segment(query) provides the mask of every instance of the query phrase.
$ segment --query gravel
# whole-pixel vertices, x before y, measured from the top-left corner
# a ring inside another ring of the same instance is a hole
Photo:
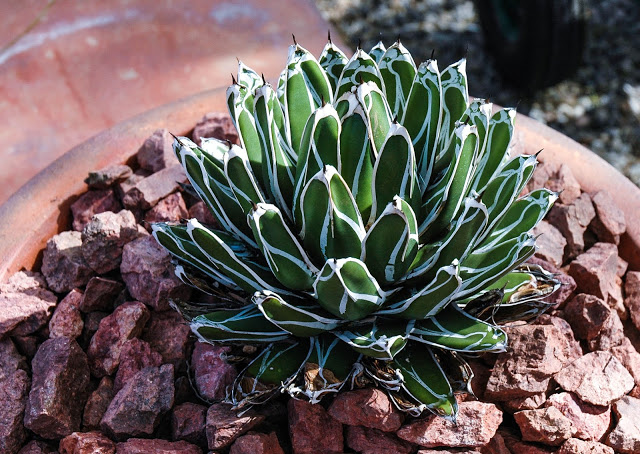
[[[364,49],[369,49],[380,39],[388,46],[399,37],[418,62],[427,60],[433,49],[442,68],[466,55],[471,95],[490,98],[503,106],[518,106],[518,111],[534,118],[565,134],[596,152],[640,186],[640,1],[628,0],[587,1],[588,25],[588,38],[582,64],[574,76],[554,86],[530,95],[522,95],[504,83],[494,68],[490,57],[484,48],[484,41],[473,2],[460,0],[316,0],[316,4],[325,18],[333,24],[348,44],[355,48],[360,40]]]

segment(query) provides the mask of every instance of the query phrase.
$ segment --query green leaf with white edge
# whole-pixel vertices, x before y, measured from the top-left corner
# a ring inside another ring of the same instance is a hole
[[[416,213],[420,208],[420,199],[421,195],[417,179],[415,157],[412,142],[406,129],[398,123],[393,123],[390,128],[386,139],[377,158],[373,169],[372,184],[372,206],[368,224],[370,225],[379,217],[386,207],[397,196],[406,201]]]
[[[296,44],[289,47],[289,56],[287,64],[287,73],[285,84],[284,108],[288,138],[295,155],[299,154],[301,140],[307,120],[313,111],[324,103],[331,103],[333,99],[331,86],[324,70],[312,54],[300,46]]]
[[[277,84],[276,89],[276,95],[279,102],[282,107],[285,101],[284,96],[285,98],[285,94],[286,78],[289,70],[285,67],[285,69],[280,73]]]
[[[281,341],[289,338],[290,334],[269,322],[255,306],[247,306],[240,309],[233,309],[221,310],[194,317],[189,325],[198,338],[206,342],[251,342],[268,343]]]
[[[387,50],[382,41],[378,41],[378,43],[372,47],[370,51],[369,52],[369,56],[377,63],[375,64],[379,64],[380,60],[386,51]]]
[[[385,97],[383,93],[378,86],[371,82],[367,82],[358,86],[355,93],[358,101],[361,105],[367,119],[367,127],[373,153],[376,158],[381,150],[383,145],[386,140],[392,124],[392,119],[390,110]],[[337,111],[341,114],[341,110],[338,105]]]
[[[441,73],[441,78],[443,102],[443,112],[441,124],[440,141],[440,148],[444,150],[448,149],[447,145],[451,138],[457,122],[464,114],[468,106],[469,100],[466,71],[466,59],[462,59],[448,67]]]
[[[251,164],[248,156],[245,150],[233,144],[230,150],[224,155],[224,171],[230,187],[237,201],[245,212],[249,212],[253,204],[257,203],[266,202],[264,197],[254,174],[251,168]]]
[[[340,331],[334,331],[335,336],[347,344],[357,352],[368,357],[384,360],[392,360],[407,344],[409,336],[415,324],[414,320],[407,321],[403,320],[384,320],[376,319],[372,322],[350,327],[348,330]]]
[[[252,69],[247,66],[242,62],[238,60],[237,83],[238,84],[247,88],[248,92],[252,94],[259,86],[263,85],[263,80],[261,76],[256,72]]]
[[[361,245],[365,235],[365,229],[354,199],[348,187],[341,176],[333,166],[327,166],[317,173],[302,190],[300,201],[302,217],[300,237],[306,250],[315,262],[322,263],[329,258],[360,257]]]
[[[404,110],[413,81],[417,71],[415,63],[410,53],[399,40],[388,48],[378,63],[379,70],[384,82],[385,92],[393,118],[402,118]]]
[[[311,352],[313,341],[304,339],[293,343],[281,343],[272,345],[259,354],[246,368],[241,374],[246,377],[249,376],[262,383],[269,385],[275,385],[283,388],[295,378],[302,369]]]
[[[477,161],[473,163],[475,168],[478,165],[479,161],[485,153],[486,140],[487,140],[489,128],[489,123],[492,116],[492,110],[493,104],[483,99],[474,99],[469,105],[466,111],[460,121],[475,126],[478,138],[478,148]]]
[[[366,265],[371,273],[383,286],[397,281],[406,273],[417,253],[419,242],[417,231],[417,221],[414,213],[409,204],[398,197],[394,197],[367,232],[362,245],[362,254],[360,258]]]
[[[309,258],[296,237],[290,230],[277,206],[270,204],[260,203],[255,205],[250,211],[247,218],[253,232],[254,237],[267,262],[271,271],[278,281],[287,288],[294,290],[307,290],[311,288],[315,279],[318,270]]]
[[[274,201],[290,219],[292,216],[290,204],[293,194],[295,175],[295,162],[291,160],[290,154],[283,148],[282,143],[285,141],[275,119],[281,109],[278,101],[275,97],[275,93],[269,85],[263,85],[257,89],[254,104],[254,115],[256,122],[262,150],[263,172],[263,181],[269,184]]]
[[[226,143],[213,140],[207,141],[209,151],[204,150],[188,139],[180,137],[174,141],[174,149],[194,189],[202,199],[223,228],[229,232],[234,234],[251,245],[255,246],[250,229],[246,222],[245,214],[228,184],[228,180],[223,170],[223,163],[224,155],[230,147]]]
[[[316,304],[312,303],[304,305],[297,302],[294,304],[288,302],[278,295],[272,292],[266,291],[256,292],[252,297],[252,301],[259,309],[267,320],[282,329],[298,337],[308,337],[315,336],[334,329],[344,322],[342,319],[337,319]]]
[[[421,320],[436,314],[451,301],[454,297],[462,282],[459,276],[459,267],[457,260],[453,264],[441,267],[436,273],[434,279],[424,287],[418,290],[402,291],[396,293],[388,298],[387,302],[383,308],[375,313],[378,315],[387,315],[399,318]]]
[[[442,114],[442,96],[440,74],[436,60],[429,60],[419,66],[408,96],[401,123],[406,127],[413,142],[417,164],[417,169],[421,191],[424,195],[430,179],[436,154]]]
[[[449,304],[436,315],[425,320],[417,321],[409,339],[441,348],[464,352],[500,352],[505,351],[507,342],[507,334],[498,327],[475,318],[461,310],[456,304]]]
[[[446,375],[431,351],[418,344],[412,343],[395,357],[393,365],[403,377],[402,388],[412,399],[420,403],[415,409],[404,408],[411,414],[418,416],[426,409],[440,416],[453,420],[457,412],[457,403],[452,388]]]
[[[298,226],[301,221],[300,198],[302,190],[311,178],[326,165],[330,165],[340,169],[340,145],[341,123],[335,108],[330,104],[326,104],[313,112],[309,117],[302,137],[296,169],[296,174],[293,201],[294,213],[294,220]]]
[[[322,307],[332,314],[345,320],[359,320],[379,309],[384,302],[386,295],[376,280],[370,273],[365,264],[356,258],[328,259],[313,285],[315,298]]]
[[[479,193],[483,192],[486,186],[492,179],[508,156],[509,152],[509,145],[513,135],[516,113],[515,109],[501,109],[490,118],[488,131],[483,150],[479,157],[478,163],[474,172],[474,178],[471,187],[471,189]]]
[[[326,73],[331,87],[332,93],[336,94],[336,88],[343,70],[349,60],[341,50],[330,41],[328,41],[321,54],[319,59],[319,63]]]
[[[335,99],[339,99],[343,94],[352,90],[352,88],[371,81],[382,92],[384,92],[384,83],[376,62],[363,50],[358,48],[354,54],[344,67],[337,86]]]

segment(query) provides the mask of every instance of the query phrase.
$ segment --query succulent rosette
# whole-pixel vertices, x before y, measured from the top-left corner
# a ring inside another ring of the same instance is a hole
[[[536,165],[536,156],[509,156],[515,116],[513,108],[496,110],[483,99],[469,100],[464,59],[441,71],[433,58],[418,66],[399,40],[387,49],[380,43],[368,53],[359,48],[350,59],[329,40],[318,60],[298,44],[290,46],[287,65],[274,88],[241,62],[236,79],[227,91],[228,110],[241,138],[239,146],[215,139],[204,139],[200,147],[185,137],[177,137],[173,145],[194,189],[218,220],[217,229],[193,219],[181,224],[153,224],[153,235],[176,259],[176,274],[187,283],[216,296],[207,304],[176,302],[195,334],[206,342],[257,347],[226,397],[238,407],[261,403],[280,392],[315,402],[339,389],[370,385],[384,388],[399,408],[415,415],[427,410],[452,419],[457,412],[455,393],[469,391],[472,372],[463,357],[475,353],[504,351],[508,338],[500,323],[533,318],[549,305],[541,299],[560,285],[542,268],[522,264],[535,252],[535,239],[529,231],[546,215],[558,195],[543,188],[520,196]]]

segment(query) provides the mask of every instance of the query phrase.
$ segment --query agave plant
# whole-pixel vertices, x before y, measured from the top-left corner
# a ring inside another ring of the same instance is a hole
[[[183,281],[217,297],[207,305],[177,302],[198,338],[213,343],[256,345],[255,352],[226,397],[237,407],[261,403],[280,391],[313,402],[344,387],[372,385],[384,388],[398,407],[415,415],[427,410],[452,419],[457,411],[454,393],[470,390],[471,371],[464,359],[467,354],[504,351],[508,338],[499,323],[535,317],[548,306],[541,298],[558,287],[552,275],[538,267],[522,265],[535,251],[535,238],[529,233],[550,208],[558,195],[544,188],[519,197],[537,162],[535,156],[509,156],[515,113],[511,108],[493,112],[490,102],[469,99],[464,59],[440,71],[434,58],[418,66],[399,40],[387,49],[380,43],[368,53],[359,48],[350,59],[329,40],[318,60],[294,41],[276,89],[243,63],[227,92],[228,108],[240,137],[240,146],[214,139],[204,139],[200,147],[185,137],[176,137],[174,149],[193,187],[219,221],[218,230],[192,219],[182,224],[154,224],[153,235],[176,259],[176,273]]]

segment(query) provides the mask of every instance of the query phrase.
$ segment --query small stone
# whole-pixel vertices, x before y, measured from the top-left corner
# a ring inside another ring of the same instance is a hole
[[[120,199],[124,198],[125,194],[131,189],[139,182],[153,173],[150,171],[142,168],[135,171],[134,173],[124,180],[118,182],[115,186],[115,190],[117,194]]]
[[[214,404],[208,409],[206,417],[206,435],[209,450],[217,450],[225,448],[231,445],[238,437],[264,421],[265,417],[257,414],[252,410],[244,412],[239,416],[229,405],[220,403],[221,404]]]
[[[89,172],[88,177],[83,181],[92,189],[107,189],[118,182],[126,179],[132,175],[132,169],[126,165],[112,165],[96,171]]]
[[[227,387],[231,385],[237,376],[237,371],[232,365],[226,362],[222,356],[227,350],[225,347],[217,346],[202,342],[196,342],[192,357],[191,364],[196,387],[200,395],[205,399],[213,401],[222,399],[225,396]]]
[[[268,434],[253,432],[249,432],[249,433],[238,438],[231,447],[229,454],[284,454],[275,432]]]
[[[157,312],[153,311],[150,320],[143,334],[142,339],[149,343],[152,349],[159,353],[162,357],[163,363],[172,363],[178,372],[186,371],[186,362],[192,343],[191,329],[182,316],[176,311]]]
[[[557,267],[561,267],[563,262],[564,252],[567,241],[558,229],[545,220],[541,220],[532,230],[532,234],[537,237],[536,242],[536,251],[535,255],[548,262],[552,263]]]
[[[112,189],[104,190],[90,190],[83,194],[71,205],[71,209],[73,216],[73,231],[81,232],[93,216],[93,215],[107,211],[116,212],[122,209],[121,205]]]
[[[91,339],[97,331],[99,327],[100,322],[106,317],[111,314],[105,312],[90,312],[84,315],[84,325],[83,332],[79,341],[80,345],[86,350],[88,348]]]
[[[601,190],[591,196],[596,215],[590,225],[591,230],[595,233],[599,241],[611,243],[618,245],[620,240],[620,236],[626,231],[626,225],[624,213],[616,204],[610,193],[605,190]]]
[[[45,443],[41,441],[33,440],[25,445],[17,454],[49,454],[54,453],[55,450]]]
[[[570,168],[567,164],[561,164],[555,172],[552,172],[545,184],[539,187],[545,187],[552,191],[559,193],[559,202],[565,204],[572,204],[581,194],[581,189],[579,184],[572,172]]]
[[[204,115],[204,117],[198,122],[194,128],[192,135],[193,141],[200,146],[203,138],[216,138],[222,140],[227,140],[234,144],[238,144],[238,135],[231,119],[227,114],[218,112],[212,112]]]
[[[556,454],[615,454],[613,449],[603,444],[596,441],[586,441],[576,438],[571,438],[565,442],[557,452]]]
[[[537,409],[545,403],[547,396],[545,392],[541,392],[530,396],[511,399],[503,402],[504,410],[510,413],[514,413],[519,411]]]
[[[30,381],[26,371],[17,367],[22,367],[22,361],[9,366],[8,361],[0,372],[0,452],[5,453],[16,453],[25,441],[27,436],[23,422],[25,407],[29,392]],[[5,358],[0,358],[0,362],[5,362]],[[8,338],[5,342],[11,342]]]
[[[189,219],[194,218],[201,222],[202,224],[219,228],[217,221],[209,209],[204,203],[203,201],[199,201],[189,208]]]
[[[595,211],[588,193],[584,193],[572,203],[565,205],[566,204],[556,203],[548,214],[548,221],[557,228],[567,241],[567,245],[565,251],[565,259],[571,259],[577,256],[584,251],[585,245],[584,236],[588,226],[595,216]]]
[[[510,450],[507,448],[506,443],[502,435],[498,431],[490,441],[490,442],[481,449],[481,454],[512,454]]]
[[[57,302],[57,297],[45,287],[44,279],[39,275],[28,272],[18,272],[10,278],[7,284],[0,284],[0,340],[8,334],[14,336],[24,336],[35,332],[46,325]]]
[[[90,432],[75,432],[64,438],[60,441],[59,448],[60,454],[115,454],[116,450],[116,446],[115,443],[101,433],[96,431]]]
[[[83,414],[83,424],[84,428],[94,430],[99,429],[100,422],[110,403],[114,395],[113,386],[114,388],[113,379],[107,376],[102,378],[96,390],[91,393],[86,403]]]
[[[616,275],[621,278],[624,277],[627,271],[629,263],[620,257],[618,257],[618,264],[617,268]]]
[[[174,373],[173,366],[169,364],[158,367],[145,367],[128,381],[112,400],[103,417],[100,424],[102,431],[106,433],[115,439],[120,440],[138,436],[150,436],[158,426],[163,415],[170,410],[174,402]]]
[[[552,406],[556,408],[566,417],[571,421],[576,431],[574,435],[575,437],[586,440],[600,440],[606,433],[609,428],[611,421],[611,411],[609,406],[598,406],[590,405],[582,401],[572,393],[563,392],[556,394],[552,394],[547,401],[546,406]]]
[[[616,451],[622,453],[636,453],[640,452],[640,399],[634,398],[629,396],[625,396],[613,404],[613,409],[618,421],[616,427],[609,434],[606,440],[606,444],[612,447]]]
[[[169,299],[178,299],[187,300],[191,293],[190,288],[181,282],[174,274],[170,254],[156,242],[154,238],[150,236],[137,239],[127,244],[124,248],[120,270],[124,281],[130,294],[138,300],[143,302],[158,311],[169,310]]]
[[[322,446],[324,454],[335,454],[342,453],[344,449],[343,426],[329,415],[321,405],[310,403],[302,400],[290,399],[287,404],[289,423],[289,431],[294,454],[314,454],[318,452],[318,447]]]
[[[184,440],[197,445],[206,445],[207,441],[205,432],[207,408],[205,406],[189,402],[178,405],[173,408],[171,418],[171,432],[173,440]]]
[[[558,446],[575,434],[576,430],[571,421],[566,417],[555,407],[547,407],[547,408],[532,410],[525,410],[514,414],[514,417],[522,433],[522,439],[525,441],[534,441],[554,446]]]
[[[124,245],[139,237],[135,215],[130,211],[122,209],[119,213],[107,212],[94,215],[82,231],[82,254],[87,263],[96,273],[103,274],[118,268],[120,264]]]
[[[79,337],[82,333],[84,323],[79,309],[83,296],[82,292],[78,289],[74,289],[58,304],[49,323],[49,338],[63,337],[67,337],[75,339]]]
[[[136,156],[138,163],[142,168],[152,172],[156,172],[176,163],[177,159],[173,151],[173,138],[167,129],[158,129],[149,137],[145,141],[137,153]]]
[[[92,373],[95,377],[100,377],[113,374],[118,366],[122,349],[127,340],[139,336],[149,318],[149,311],[141,302],[127,302],[119,307],[110,315],[101,320],[98,330],[92,338],[87,352]]]
[[[566,342],[566,355],[568,359],[568,362],[572,362],[573,360],[577,359],[583,355],[583,351],[580,343],[576,340],[570,325],[566,320],[557,316],[545,313],[539,316],[534,323],[535,325],[554,326],[563,334]]]
[[[83,409],[88,395],[89,369],[86,356],[75,340],[62,337],[48,340],[41,345],[32,361],[32,384],[27,403],[24,421],[25,427],[31,430],[43,438],[52,439],[60,439],[80,429]]]
[[[114,308],[114,302],[125,288],[121,282],[101,277],[93,277],[88,283],[85,290],[84,297],[81,302],[79,308],[82,312],[87,313],[98,311],[107,312],[112,312]]]
[[[39,344],[38,338],[34,335],[30,335],[26,336],[11,336],[21,354],[25,356],[30,359],[32,359],[36,352]]]
[[[46,249],[44,250],[43,261],[41,270],[45,277],[50,288],[54,291],[60,293],[68,292],[77,287],[84,287],[93,276],[94,272],[84,258],[82,252],[82,233],[75,231],[66,231],[52,237],[47,243]]]
[[[131,438],[125,442],[118,443],[116,446],[117,450],[117,454],[203,454],[200,448],[184,441],[171,442],[166,440],[158,439],[143,439]]]
[[[575,280],[580,292],[594,295],[604,300],[611,307],[615,308],[612,300],[616,298],[615,287],[617,286],[616,279],[618,252],[617,248],[614,244],[606,243],[596,243],[595,245],[572,261],[569,267],[569,273]]]
[[[161,170],[137,182],[132,188],[127,191],[122,200],[125,207],[132,210],[138,209],[147,210],[156,205],[158,201],[176,191],[180,188],[179,183],[185,182],[187,178],[183,168],[180,164],[175,164]]]
[[[143,368],[152,366],[159,367],[162,363],[162,358],[159,353],[153,351],[148,343],[137,338],[133,338],[125,342],[121,350],[119,358],[120,363],[115,377],[113,390],[115,394],[133,377]]]
[[[610,352],[597,351],[589,353],[570,364],[566,366],[553,377],[557,383],[566,391],[574,392],[579,398],[588,403],[595,405],[605,406],[620,398],[630,391],[634,385],[633,378],[620,362]]]
[[[145,214],[145,221],[149,224],[161,222],[176,222],[187,218],[189,214],[182,196],[178,191],[162,199],[152,208]]]
[[[640,385],[640,354],[627,337],[623,337],[622,342],[618,345],[615,346],[610,349],[611,352],[623,365],[627,369],[634,379],[636,385]]]
[[[0,341],[0,381],[4,381],[10,377],[19,369],[27,370],[27,365],[24,358],[19,353],[11,339],[7,338]]]
[[[564,309],[564,315],[566,319],[570,324],[575,334],[579,339],[583,339],[589,341],[596,338],[600,333],[610,322],[611,315],[612,311],[609,307],[602,299],[590,294],[581,293],[577,295],[568,302]]]
[[[541,266],[546,270],[553,274],[556,279],[560,281],[561,285],[557,291],[544,299],[556,308],[562,308],[566,302],[568,300],[572,297],[577,287],[575,280],[570,276],[550,263],[535,256],[529,259],[527,263],[535,264]]]
[[[624,305],[629,311],[631,320],[636,328],[640,330],[640,271],[628,271],[626,275],[625,288],[624,286],[625,292]]]
[[[333,401],[328,409],[328,414],[341,423],[347,425],[368,427],[378,429],[384,432],[395,432],[401,427],[404,417],[391,401],[385,392],[376,388],[367,388],[340,393]]]
[[[395,435],[372,428],[357,426],[348,426],[346,434],[346,445],[355,451],[364,454],[385,454],[389,453],[402,454],[408,454],[413,452],[413,446],[405,441],[398,439]]]

